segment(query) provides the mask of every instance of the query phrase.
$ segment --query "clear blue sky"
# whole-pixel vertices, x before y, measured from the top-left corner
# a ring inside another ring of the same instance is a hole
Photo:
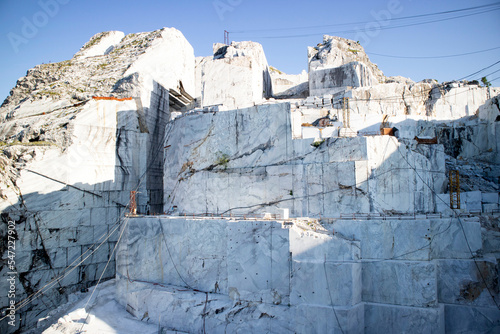
[[[461,78],[500,61],[500,48],[486,52],[451,58],[392,58],[369,53],[397,56],[415,56],[422,57],[460,54],[500,47],[500,6],[467,11],[408,19],[406,17],[473,7],[495,3],[497,0],[458,0],[448,1],[426,0],[300,1],[286,0],[195,0],[191,1],[149,0],[100,0],[0,0],[0,102],[6,97],[18,78],[25,75],[28,69],[38,64],[70,59],[91,36],[101,31],[118,30],[128,33],[150,31],[165,27],[175,27],[181,31],[194,48],[196,56],[211,56],[213,42],[223,42],[224,30],[230,31],[230,40],[253,40],[263,44],[269,64],[287,73],[295,74],[307,68],[307,47],[321,43],[323,34],[331,34],[360,41],[372,59],[386,75],[401,75],[417,81],[427,78],[437,79],[441,82]],[[476,79],[493,72],[488,79],[500,77],[500,63],[468,79]],[[411,25],[424,21],[438,21],[422,25]],[[493,86],[500,86],[500,79],[495,79]],[[456,20],[450,17],[467,15]]]

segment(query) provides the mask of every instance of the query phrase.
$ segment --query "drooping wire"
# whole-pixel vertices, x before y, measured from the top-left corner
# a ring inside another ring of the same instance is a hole
[[[500,72],[500,69],[499,69],[495,71],[487,74],[482,77],[487,77],[498,72]],[[492,81],[495,80],[494,78]]]
[[[476,75],[487,69],[488,69],[500,63],[500,60],[488,66],[481,69],[480,70],[470,74],[459,79],[457,80],[460,81],[465,79]]]
[[[148,166],[144,172],[140,177],[137,185],[134,191],[138,191],[144,181],[147,174],[154,165],[158,156],[163,155],[164,144],[167,138],[170,134],[170,130],[169,132],[164,133],[162,140],[158,144],[158,148],[151,153],[152,160],[148,164]],[[104,270],[103,273],[99,279],[93,291],[86,304],[87,306],[91,299],[93,294],[97,289],[103,276]],[[91,308],[87,313],[86,320],[82,324],[80,331],[82,331],[85,324],[89,319]],[[120,239],[124,232],[128,223],[128,219],[125,220],[127,221],[123,227],[120,235]],[[119,239],[113,250],[113,254],[116,249],[120,241]],[[112,257],[111,255],[106,266],[108,265]],[[101,290],[98,290],[96,298],[97,298]]]
[[[331,294],[331,290],[329,284],[327,273],[326,264],[326,253],[324,256],[323,268],[324,267],[325,278],[327,286],[329,296],[332,309],[338,325],[342,334],[344,334],[344,332],[339,320],[338,316],[333,304],[333,300]]]
[[[97,300],[100,290],[98,290],[98,287],[114,254],[116,249],[118,246],[120,242],[124,232],[128,224],[129,219],[125,218],[125,223],[123,226],[118,239],[115,245],[101,274],[98,281],[84,306],[84,309],[87,310],[87,307],[93,296],[96,291],[98,291],[96,297]],[[82,324],[81,329],[80,327],[80,331],[81,333],[85,324],[88,320],[90,315],[90,309],[87,313],[86,319],[85,320]]]
[[[377,30],[389,30],[409,27],[428,24],[433,23],[441,22],[476,15],[487,13],[491,13],[493,11],[500,10],[500,7],[486,10],[475,13],[460,15],[452,17],[432,20],[430,20],[423,22],[412,23],[390,26],[383,26],[377,27]],[[266,39],[275,39],[298,38],[314,36],[318,35],[318,33],[308,33],[306,34],[285,35],[265,36],[256,36],[253,38]],[[323,32],[323,34],[335,35],[339,34],[358,33],[360,31],[356,29],[351,29],[347,30],[341,30],[337,31]]]
[[[105,233],[81,255],[75,259],[72,263],[62,270],[62,273],[53,279],[41,288],[27,297],[16,305],[16,310],[20,309],[33,301],[42,295],[44,292],[53,287],[61,280],[72,272],[99,249],[118,229],[121,225],[124,212],[123,212],[113,226],[111,231]],[[163,149],[163,141],[166,139],[167,133],[163,136],[163,140],[158,145],[158,149],[152,152],[153,158],[149,166],[139,179],[138,185],[135,189],[139,189],[145,177],[150,170],[159,155],[158,153]],[[71,185],[41,173],[30,170],[29,171],[42,177],[44,177],[58,183],[64,184],[86,193],[103,198],[102,195]],[[105,238],[95,249],[91,250],[107,233]],[[116,205],[122,207],[127,207],[119,202],[112,201]],[[102,278],[102,275],[96,286],[96,289]],[[92,251],[84,258],[85,254],[90,251]],[[1,321],[7,317],[5,316],[0,319]],[[108,260],[108,264],[112,256]],[[82,261],[78,260],[83,258]]]
[[[267,29],[255,29],[239,31],[228,31],[234,34],[239,34],[255,32],[278,31],[296,30],[300,30],[318,28],[324,28],[340,26],[347,26],[351,25],[366,24],[374,21],[362,21],[360,22],[353,22],[323,25],[322,25],[295,27]],[[495,3],[467,8],[431,13],[423,14],[401,17],[391,18],[391,21],[412,19],[439,15],[448,14],[479,9],[500,5],[500,1]]]
[[[450,204],[445,201],[440,197],[436,195],[438,195],[432,187],[428,185],[425,181],[417,171],[410,163],[400,150],[400,148],[398,145],[398,151],[407,164],[415,171],[415,173],[421,180],[430,190],[434,195],[435,197],[444,203],[450,208],[457,219],[459,223],[462,232],[469,252],[481,279],[488,292],[497,308],[500,310],[500,304],[496,300],[481,270],[470,245],[465,229],[459,215],[454,208],[451,207]]]
[[[476,51],[457,54],[446,55],[428,56],[408,56],[394,55],[382,54],[369,51],[366,51],[367,54],[372,55],[394,58],[409,59],[429,59],[448,58],[457,57],[475,54],[487,52],[494,50],[500,49],[500,46],[492,48]]]

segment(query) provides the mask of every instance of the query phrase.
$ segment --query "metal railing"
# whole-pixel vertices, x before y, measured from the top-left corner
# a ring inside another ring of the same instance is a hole
[[[402,220],[439,219],[452,217],[454,215],[448,215],[441,213],[425,213],[403,214],[366,213],[342,213],[335,217],[312,216],[307,218],[316,219],[323,222],[332,222],[338,220]],[[164,213],[154,213],[149,215],[143,214],[128,215],[126,216],[141,217],[160,217],[164,216],[173,217],[180,217],[188,219],[209,219],[213,220],[217,219],[240,220],[266,220],[291,221],[301,219],[301,217],[292,217],[285,219],[279,214],[264,213],[260,214],[239,214],[227,213],[223,214],[213,213],[178,213],[174,214]],[[476,217],[485,214],[500,214],[500,209],[494,209],[488,212],[474,211],[462,212],[457,215],[460,217]]]

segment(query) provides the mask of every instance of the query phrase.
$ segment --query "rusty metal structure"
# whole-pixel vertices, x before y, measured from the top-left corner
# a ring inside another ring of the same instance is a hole
[[[457,170],[451,170],[449,171],[450,193],[450,208],[453,209],[460,209],[460,188],[459,175],[459,171]]]
[[[132,215],[136,215],[137,213],[137,206],[136,197],[137,191],[130,191],[129,211],[129,214]]]

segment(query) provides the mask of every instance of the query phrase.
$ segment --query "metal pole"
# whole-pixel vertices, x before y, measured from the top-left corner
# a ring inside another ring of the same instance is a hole
[[[130,215],[136,215],[137,213],[137,208],[136,195],[137,191],[131,191],[130,194],[130,200],[129,209]]]

